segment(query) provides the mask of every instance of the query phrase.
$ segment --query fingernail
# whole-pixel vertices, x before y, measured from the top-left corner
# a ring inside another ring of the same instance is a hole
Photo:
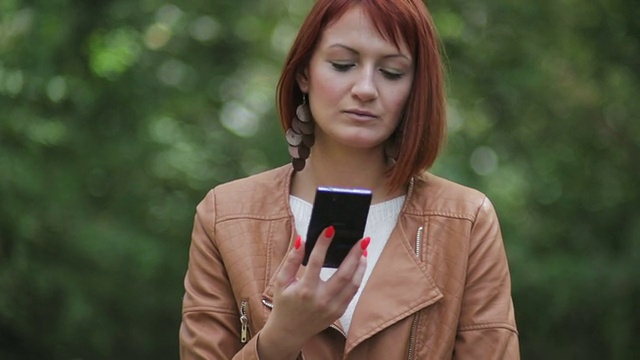
[[[295,241],[295,242],[294,246],[296,250],[300,248],[301,246],[301,237],[302,236],[298,235]]]
[[[325,237],[330,238],[335,234],[335,230],[333,226],[329,226],[325,231]]]
[[[363,239],[361,243],[361,249],[365,252],[370,243],[370,237],[367,237]]]
[[[363,256],[366,258],[368,254],[368,250],[367,252],[366,248],[363,252]]]

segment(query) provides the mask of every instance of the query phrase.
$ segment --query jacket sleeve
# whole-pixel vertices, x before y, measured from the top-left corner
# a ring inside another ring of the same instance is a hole
[[[514,309],[511,297],[511,288],[510,277],[504,245],[496,213],[490,201],[486,197],[479,209],[471,231],[470,248],[466,279],[454,351],[453,359],[504,359],[515,360],[520,359],[518,336],[515,320]]]
[[[182,320],[179,332],[180,356],[181,360],[210,359],[257,359],[257,335],[244,345],[240,341],[240,315],[226,270],[221,256],[216,245],[215,236],[215,200],[214,191],[211,191],[197,207],[189,253],[189,264],[184,282],[185,294],[183,299]]]

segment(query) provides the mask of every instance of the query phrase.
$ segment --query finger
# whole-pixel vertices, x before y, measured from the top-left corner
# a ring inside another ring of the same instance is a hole
[[[333,226],[328,226],[321,234],[318,238],[311,252],[304,275],[305,281],[309,281],[311,284],[315,284],[319,279],[319,275],[330,244],[335,234],[335,230]]]
[[[345,311],[347,307],[357,293],[361,286],[363,281],[366,270],[367,265],[367,261],[365,256],[361,255],[358,260],[358,263],[354,272],[348,284],[342,287],[333,297],[336,305],[340,307],[337,311],[341,314]]]
[[[351,282],[359,288],[361,286],[366,270],[367,264],[367,260],[366,255],[362,255],[359,259],[358,265]]]
[[[339,268],[327,282],[327,289],[329,292],[333,291],[337,292],[342,289],[349,288],[355,293],[361,281],[356,282],[352,281],[356,271],[360,265],[360,261],[363,256],[363,254],[370,240],[368,237],[357,242],[350,250],[349,254],[345,258]]]
[[[281,289],[286,287],[294,281],[298,270],[301,265],[304,256],[305,248],[305,242],[301,241],[301,237],[298,235],[295,240],[293,249],[291,249],[284,259],[283,264],[276,277],[275,285]]]

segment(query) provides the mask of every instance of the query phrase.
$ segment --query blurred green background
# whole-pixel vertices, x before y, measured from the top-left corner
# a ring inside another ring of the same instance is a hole
[[[274,109],[274,91],[283,58],[312,0],[193,0],[170,2],[159,0],[1,0],[0,5],[0,359],[176,359],[183,279],[195,206],[213,185],[288,162],[287,152]],[[640,353],[640,197],[640,8],[635,0],[550,0],[528,1],[494,0],[428,1],[446,50],[449,103],[449,143],[433,172],[488,193],[500,216],[510,263],[523,359],[635,359]]]

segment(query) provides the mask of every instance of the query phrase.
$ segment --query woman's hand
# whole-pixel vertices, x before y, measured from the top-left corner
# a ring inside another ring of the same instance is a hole
[[[327,227],[320,236],[311,253],[303,277],[297,280],[296,275],[301,264],[305,253],[304,244],[298,236],[296,246],[287,254],[282,267],[275,278],[274,305],[272,312],[259,336],[258,347],[261,359],[295,359],[304,343],[310,338],[328,327],[336,320],[340,318],[355,295],[362,281],[366,266],[366,248],[368,240],[360,240],[351,250],[336,272],[325,282],[319,276],[327,250],[333,238],[334,232],[333,227]]]

